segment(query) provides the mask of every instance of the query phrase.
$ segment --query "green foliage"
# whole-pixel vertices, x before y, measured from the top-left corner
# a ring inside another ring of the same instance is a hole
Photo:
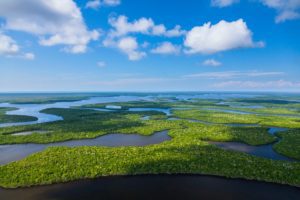
[[[48,123],[25,126],[10,127],[0,128],[0,144],[34,143],[48,143],[75,139],[94,138],[109,133],[138,133],[146,135],[152,134],[155,131],[162,131],[174,127],[175,122],[168,121],[164,120],[159,123],[151,120],[140,120],[141,117],[145,115],[149,115],[154,118],[160,119],[163,115],[159,112],[140,112],[136,113],[132,112],[103,112],[84,109],[68,109],[54,108],[41,111],[48,114],[52,114],[62,116],[65,120]],[[44,134],[35,133],[28,135],[19,136],[11,135],[14,133],[26,131],[32,131],[37,130],[50,131]]]
[[[260,145],[272,143],[276,141],[276,137],[269,134],[267,128],[255,127],[230,127],[222,125],[213,125],[209,126],[205,125],[199,125],[199,123],[185,122],[183,125],[187,128],[172,130],[171,134],[176,133],[176,136],[194,135],[194,137],[198,138],[205,141],[213,141],[226,142],[233,141],[246,143],[252,145]]]
[[[293,158],[300,160],[300,129],[295,129],[285,132],[280,132],[275,135],[277,135],[283,139],[281,140],[272,147],[277,151],[277,152],[287,156]]]
[[[122,110],[127,110],[127,109],[132,107],[147,108],[158,108],[156,107],[162,108],[166,108],[170,107],[171,104],[167,102],[163,102],[149,101],[132,101],[128,102],[121,102],[109,103],[105,103],[93,104],[81,106],[84,108],[105,108],[107,104],[108,105],[112,105],[112,104],[117,106],[121,106],[122,108]]]
[[[300,118],[283,116],[266,116],[250,114],[236,114],[223,112],[219,111],[209,110],[178,110],[174,111],[174,116],[181,118],[188,119],[194,119],[199,120],[216,123],[227,124],[233,123],[248,124],[259,124],[266,127],[271,126],[291,128],[300,128]]]
[[[203,109],[210,107],[226,108],[224,105],[216,105],[219,100],[204,100],[165,102],[166,98],[158,102],[138,102],[114,103],[114,105],[121,105],[124,109],[113,112],[104,112],[85,109],[89,107],[102,108],[107,104],[88,105],[83,108],[60,109],[56,108],[44,110],[41,112],[62,116],[65,120],[48,123],[16,127],[0,128],[0,144],[23,143],[47,143],[74,139],[93,138],[110,133],[120,133],[149,135],[157,131],[168,130],[172,140],[158,144],[140,147],[52,147],[21,160],[0,167],[0,186],[11,188],[16,187],[47,184],[112,175],[122,175],[174,173],[208,174],[236,178],[252,179],[300,186],[300,162],[277,161],[258,157],[234,151],[229,151],[210,145],[208,141],[233,141],[242,142],[252,145],[270,144],[276,141],[276,137],[267,133],[267,127],[274,126],[291,128],[290,131],[276,134],[283,139],[274,145],[274,149],[281,154],[300,160],[300,131],[300,122],[298,117],[267,116],[250,114],[244,115],[208,110]],[[186,108],[190,110],[173,110],[174,115],[183,120],[166,120],[166,116],[160,112],[127,112],[126,109],[131,107],[151,107]],[[281,114],[295,114],[296,111],[290,111],[286,108],[266,108],[262,109],[250,109],[258,113]],[[33,130],[44,130],[50,132],[41,134],[35,133],[30,135],[14,136],[13,133]],[[230,127],[225,125],[231,123],[254,124],[262,125],[262,127]],[[210,125],[189,121],[183,119],[196,119],[216,123]],[[150,120],[140,120],[144,116],[150,116]],[[262,102],[271,106],[276,105],[269,102]],[[237,110],[250,110],[242,108],[233,108]]]
[[[20,115],[6,115],[6,113],[7,111],[16,110],[16,108],[7,108],[1,107],[0,110],[0,123],[8,123],[21,122],[36,121],[37,119],[36,117]]]
[[[209,174],[237,178],[253,179],[293,185],[300,185],[300,162],[296,162],[276,161],[260,158],[242,153],[230,151],[225,151],[200,140],[201,136],[197,137],[197,133],[184,133],[176,131],[171,131],[173,140],[156,145],[141,147],[119,147],[115,148],[101,147],[78,147],[74,148],[62,147],[52,147],[42,152],[30,156],[23,160],[0,167],[0,185],[4,187],[15,187],[55,183],[68,181],[85,178],[94,178],[102,176],[117,175],[151,174],[168,173],[178,173]]]

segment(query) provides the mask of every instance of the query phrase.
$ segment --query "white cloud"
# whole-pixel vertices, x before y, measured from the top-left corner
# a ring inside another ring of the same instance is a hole
[[[217,7],[226,7],[238,2],[240,1],[238,0],[211,0],[211,5]]]
[[[193,28],[187,34],[185,39],[184,44],[187,48],[186,53],[192,53],[211,54],[223,51],[240,48],[262,47],[264,44],[261,42],[253,42],[252,37],[252,32],[248,28],[246,24],[242,19],[236,20],[238,21],[228,22],[223,20],[216,24],[212,26],[210,22],[206,23],[202,26],[197,26]]]
[[[3,35],[0,31],[0,55],[13,55],[19,53],[19,47],[15,41],[10,37],[4,34]]]
[[[99,61],[98,63],[97,61],[97,66],[102,68],[105,67],[106,67],[106,63],[103,61]]]
[[[35,54],[31,53],[25,53],[23,56],[24,59],[29,60],[34,60],[35,58]]]
[[[87,2],[85,7],[87,8],[98,9],[100,6],[100,0],[91,0],[93,1],[89,1]]]
[[[3,55],[7,57],[15,57],[22,58],[28,60],[33,60],[35,59],[35,55],[32,53],[22,53],[20,50],[20,48],[16,41],[9,36],[4,34],[0,32],[0,55]]]
[[[249,77],[254,77],[273,76],[280,76],[286,74],[283,72],[274,72],[272,71],[268,72],[250,71],[245,72],[235,71],[226,71],[222,72],[208,72],[193,74],[187,75],[184,77],[189,78],[198,78],[203,77],[201,78],[218,79],[225,79],[232,78]]]
[[[167,30],[166,26],[162,24],[156,25],[152,19],[143,17],[133,21],[129,22],[127,16],[121,15],[117,17],[109,17],[109,23],[112,27],[112,28],[107,35],[102,44],[106,47],[116,47],[128,55],[130,60],[138,60],[146,56],[146,52],[141,52],[137,50],[139,45],[134,37],[134,43],[132,37],[127,35],[134,34],[139,34],[159,36],[172,37],[178,37],[185,34],[185,31],[181,29],[180,25],[176,25],[173,29]],[[166,53],[164,54],[179,52],[178,47],[171,44],[162,44],[165,46],[159,47],[152,53]],[[126,49],[123,45],[121,49],[121,44],[124,38],[130,38],[130,44],[135,47],[134,51]],[[149,44],[148,42],[144,42],[141,46],[143,48],[147,48]]]
[[[117,43],[117,46],[121,51],[127,55],[129,60],[134,61],[139,60],[147,55],[145,54],[147,53],[138,50],[139,46],[136,40],[136,38],[132,37],[123,37],[125,38],[121,38]]]
[[[180,52],[180,46],[176,45],[171,44],[173,43],[168,42],[164,42],[162,43],[157,47],[151,50],[151,53],[158,54],[179,54]]]
[[[176,25],[174,28],[167,31],[166,32],[164,35],[168,37],[176,37],[181,36],[186,34],[186,31],[181,29],[181,26],[180,25]]]
[[[113,28],[110,33],[109,36],[113,38],[114,37],[118,37],[127,35],[131,33],[138,33],[143,34],[154,35],[170,37],[177,37],[182,35],[185,34],[185,31],[180,29],[182,28],[178,25],[176,25],[173,29],[167,30],[165,26],[162,24],[156,25],[152,19],[143,17],[137,20],[135,20],[131,22],[129,22],[127,17],[123,15],[121,15],[116,18],[117,17],[113,17],[109,18],[109,23]]]
[[[121,4],[121,0],[103,0],[103,4],[109,6],[116,6],[120,4]]]
[[[258,0],[264,5],[277,10],[278,15],[276,16],[275,21],[276,23],[280,23],[285,21],[287,20],[291,20],[300,18],[300,0]],[[211,0],[211,4],[212,6],[221,7],[226,7],[238,2],[240,1],[238,0]],[[252,0],[252,2],[256,2],[254,1]]]
[[[127,16],[121,15],[117,17],[110,17],[108,21],[112,28],[108,33],[106,38],[103,41],[103,45],[106,47],[114,47],[118,48],[123,52],[127,54],[130,60],[138,60],[146,56],[145,52],[138,51],[139,44],[137,43],[136,39],[130,36],[134,34],[140,34],[156,36],[174,37],[178,37],[185,34],[186,31],[182,30],[180,26],[176,25],[173,29],[167,30],[166,26],[162,24],[156,25],[152,19],[143,17],[133,21],[129,22]],[[175,53],[175,51],[178,51],[178,47],[167,44],[167,46],[162,46],[166,49],[157,49],[157,51],[152,51],[156,53],[161,50],[161,52],[167,53],[166,51],[170,51],[168,53]],[[120,46],[120,43],[124,43],[123,38],[132,38],[129,40],[124,40],[131,43],[130,51],[124,46]],[[144,42],[141,46],[143,48],[147,48],[149,44],[148,42]]]
[[[154,23],[152,19],[151,18],[147,19],[148,18],[141,18],[132,22],[128,22],[128,18],[126,16],[122,15],[116,18],[113,17],[109,18],[109,23],[114,29],[111,33],[110,35],[114,37],[123,36],[128,34],[129,33],[140,33],[149,34],[150,30],[154,25]]]
[[[44,46],[65,45],[64,51],[65,50],[72,53],[82,53],[86,51],[88,43],[93,40],[97,40],[99,36],[99,32],[96,30],[88,30],[85,24],[81,13],[75,2],[72,0],[38,0],[40,1],[32,0],[10,0],[8,1],[0,1],[0,17],[4,17],[5,21],[4,28],[10,30],[21,31],[36,35],[40,38],[39,43]]]
[[[300,82],[295,82],[283,80],[277,80],[275,81],[264,81],[266,82],[260,81],[228,81],[214,84],[213,86],[217,88],[223,88],[221,89],[227,88],[232,90],[233,89],[256,89],[260,90],[271,89],[280,89],[280,88],[284,89],[289,88],[289,89],[293,89],[297,88],[300,89]]]
[[[176,25],[173,29],[167,30],[165,26],[162,24],[158,25],[154,25],[152,28],[152,32],[151,30],[150,34],[158,36],[173,37],[178,37],[183,35],[187,32],[184,30],[182,30],[180,25]]]
[[[222,63],[214,59],[208,59],[206,60],[202,63],[203,65],[216,67],[222,65]]]
[[[87,8],[97,9],[102,6],[116,6],[120,4],[121,4],[121,0],[101,0],[103,1],[99,0],[91,0],[87,2],[86,7]]]
[[[275,19],[276,23],[285,22],[283,21],[290,20],[300,18],[300,14],[299,10],[300,8],[300,0],[260,0],[263,4],[271,8],[273,8],[277,10],[278,14]]]

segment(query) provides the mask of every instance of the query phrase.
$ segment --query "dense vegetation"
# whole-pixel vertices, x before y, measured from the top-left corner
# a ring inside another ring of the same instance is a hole
[[[120,147],[116,148],[100,147],[78,147],[74,148],[62,147],[53,147],[49,148],[45,151],[32,155],[23,160],[0,167],[0,184],[5,187],[14,187],[62,182],[84,178],[93,178],[102,176],[134,174],[182,173],[205,174],[219,175],[228,177],[252,179],[295,185],[300,185],[300,162],[296,162],[276,161],[260,158],[242,153],[222,150],[201,140],[201,131],[198,133],[187,131],[184,132],[180,129],[170,130],[173,140],[156,145],[141,147]],[[208,129],[204,128],[202,133],[204,136]]]
[[[184,173],[217,175],[235,178],[253,179],[300,186],[300,162],[278,161],[253,156],[240,152],[224,150],[210,144],[209,141],[235,141],[255,145],[272,144],[276,151],[286,156],[300,160],[300,117],[274,116],[274,114],[287,114],[298,115],[298,110],[287,107],[276,107],[276,105],[287,105],[280,102],[273,102],[260,99],[244,102],[236,99],[237,103],[250,103],[259,101],[265,106],[261,108],[231,107],[227,105],[219,104],[221,100],[193,99],[186,101],[167,98],[162,98],[152,102],[136,101],[112,104],[122,106],[121,110],[110,112],[92,110],[91,108],[105,108],[105,103],[66,109],[59,108],[46,109],[41,112],[62,116],[65,120],[48,123],[14,127],[0,128],[0,144],[29,143],[46,143],[76,139],[93,138],[110,133],[120,133],[149,135],[157,131],[168,130],[172,140],[159,144],[142,147],[52,147],[21,160],[0,167],[0,186],[7,187],[14,187],[47,184],[75,180],[79,179],[113,175],[155,174],[162,173]],[[146,108],[173,108],[172,113],[179,120],[167,120],[167,116],[163,113],[155,111],[139,112],[129,112],[128,109],[133,107]],[[290,131],[277,133],[275,136],[268,133],[268,127],[287,127]],[[239,114],[216,110],[208,110],[208,108],[215,108],[254,112],[253,114]],[[50,131],[42,134],[37,133],[16,136],[12,133],[34,130]],[[256,124],[260,127],[253,127],[249,126],[241,127],[228,126],[228,124]],[[142,116],[149,116],[149,120],[142,120]],[[188,119],[195,119],[201,121],[193,122]],[[281,137],[280,141],[276,143],[277,137]],[[291,105],[299,105],[292,101]],[[267,115],[257,115],[262,113]],[[201,123],[202,121],[211,123]]]
[[[227,124],[233,123],[248,124],[259,124],[263,126],[271,126],[291,128],[300,128],[300,119],[296,117],[278,116],[269,116],[250,114],[237,114],[211,110],[177,110],[175,111],[174,112],[174,116],[181,118],[190,119],[202,120],[203,121],[216,123]]]
[[[174,127],[175,122],[169,121],[164,121],[158,124],[152,121],[140,120],[143,115],[161,116],[161,113],[157,112],[144,112],[137,114],[130,112],[131,113],[121,112],[103,112],[84,109],[60,109],[54,108],[52,109],[47,109],[43,111],[44,113],[60,115],[64,118],[64,120],[55,122],[25,126],[10,127],[4,128],[0,128],[0,144],[30,143],[46,143],[62,141],[74,139],[93,138],[109,133],[127,132],[132,133],[137,132],[141,134],[148,135],[156,131],[160,131]],[[39,130],[50,131],[44,134],[35,133],[28,135],[16,136],[11,134],[26,131],[32,131],[35,130]]]
[[[6,123],[21,122],[36,121],[37,119],[36,117],[21,115],[6,115],[7,110],[8,111],[15,110],[15,108],[8,108],[0,107],[0,123]]]
[[[282,138],[282,140],[274,145],[274,149],[278,152],[289,157],[294,158],[300,160],[300,129],[295,129],[287,132],[279,133],[275,134]]]

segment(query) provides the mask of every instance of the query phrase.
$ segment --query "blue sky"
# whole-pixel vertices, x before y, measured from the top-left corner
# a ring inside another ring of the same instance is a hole
[[[0,5],[0,92],[13,91],[208,91],[300,91],[300,0],[171,0],[160,1],[156,0],[95,0],[91,1],[55,0],[1,0]]]

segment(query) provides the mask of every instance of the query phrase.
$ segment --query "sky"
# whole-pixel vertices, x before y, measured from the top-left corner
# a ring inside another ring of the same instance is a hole
[[[0,0],[0,92],[75,91],[237,91],[267,91],[300,92],[300,0],[153,0],[15,0]]]

